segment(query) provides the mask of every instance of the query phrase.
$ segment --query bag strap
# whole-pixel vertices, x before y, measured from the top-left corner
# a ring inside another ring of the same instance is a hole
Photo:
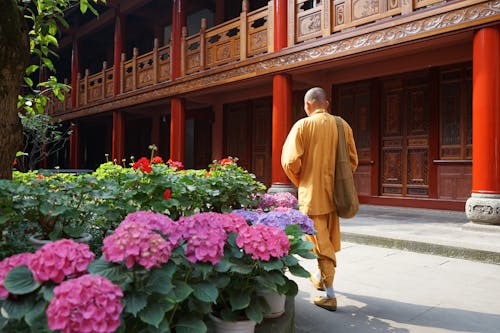
[[[336,123],[338,131],[338,137],[337,154],[336,159],[338,160],[342,158],[347,158],[347,146],[345,136],[345,132],[342,120],[339,116],[335,116]]]

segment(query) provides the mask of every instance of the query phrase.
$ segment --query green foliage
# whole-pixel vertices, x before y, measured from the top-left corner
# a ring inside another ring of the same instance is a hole
[[[216,211],[221,212],[240,208],[253,202],[254,194],[263,192],[264,186],[255,180],[255,176],[236,165],[227,165],[213,164],[209,175],[205,170],[178,170],[165,164],[152,164],[152,171],[148,173],[108,162],[103,164],[92,174],[83,174],[79,175],[42,173],[35,171],[25,173],[13,172],[13,180],[0,180],[0,257],[31,250],[27,240],[30,236],[39,235],[46,239],[76,238],[85,233],[92,234],[91,249],[99,255],[102,239],[122,221],[127,214],[140,210],[157,212],[167,215],[175,220],[182,216],[188,216],[200,212]],[[168,188],[171,192],[171,197],[165,200],[165,192]]]
[[[17,0],[19,9],[23,14],[29,28],[28,34],[30,43],[30,53],[31,59],[35,59],[25,70],[24,82],[30,92],[19,96],[18,101],[18,108],[24,109],[29,113],[33,114],[38,113],[43,113],[48,103],[52,102],[50,98],[55,97],[62,101],[64,98],[63,91],[69,91],[70,87],[65,84],[59,83],[55,76],[50,76],[47,81],[43,81],[35,85],[34,82],[39,80],[34,78],[38,75],[38,71],[43,71],[47,70],[54,73],[55,69],[53,59],[58,57],[55,51],[59,46],[58,42],[60,27],[67,28],[68,24],[65,19],[64,14],[64,10],[69,7],[79,3],[82,14],[89,10],[96,16],[99,14],[91,3],[105,2],[105,0]]]

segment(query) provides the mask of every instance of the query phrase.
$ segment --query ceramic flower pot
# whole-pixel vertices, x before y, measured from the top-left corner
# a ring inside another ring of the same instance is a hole
[[[217,333],[254,333],[256,324],[256,322],[252,320],[245,320],[234,322],[229,321],[225,321],[211,314],[210,313],[209,317],[212,321],[214,325],[214,332]]]
[[[35,251],[39,249],[46,244],[49,243],[53,242],[52,240],[42,239],[37,238],[37,234],[33,236],[29,237],[29,241],[31,242],[32,246]],[[80,238],[71,239],[78,243],[87,243],[92,239],[92,235],[88,233],[84,233]]]
[[[264,318],[276,318],[282,315],[285,311],[285,306],[286,296],[279,294],[275,292],[262,292],[260,291],[256,293],[265,299],[270,307],[270,311],[265,313],[264,314]]]

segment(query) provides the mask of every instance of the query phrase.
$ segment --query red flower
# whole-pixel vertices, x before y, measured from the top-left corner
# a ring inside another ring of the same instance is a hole
[[[174,168],[178,170],[182,170],[184,167],[182,162],[178,161],[174,161],[171,159],[170,159],[165,163],[168,165],[172,168]]]
[[[143,157],[133,164],[133,168],[137,170],[137,169],[140,170],[145,173],[150,173],[152,170],[149,159],[145,158],[147,157]]]
[[[155,156],[151,161],[152,164],[160,164],[164,163],[163,159],[159,156]]]
[[[40,179],[44,179],[44,176],[42,175],[37,175],[37,177],[35,178]]]
[[[13,163],[12,164],[13,166],[17,165],[17,159],[14,159]]]
[[[229,158],[225,158],[220,161],[221,166],[223,166],[227,164],[233,164],[233,160]]]
[[[205,177],[209,177],[211,175],[210,172],[206,172]]]
[[[165,200],[169,200],[171,197],[171,189],[167,188],[164,193],[164,198]]]

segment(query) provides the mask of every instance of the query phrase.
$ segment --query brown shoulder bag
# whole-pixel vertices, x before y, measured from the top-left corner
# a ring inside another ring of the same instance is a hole
[[[335,172],[334,185],[334,202],[336,206],[339,217],[346,218],[351,218],[355,216],[359,208],[359,202],[357,192],[354,183],[353,175],[350,164],[349,152],[346,141],[344,127],[342,120],[340,117],[335,116],[338,132],[338,141]]]

